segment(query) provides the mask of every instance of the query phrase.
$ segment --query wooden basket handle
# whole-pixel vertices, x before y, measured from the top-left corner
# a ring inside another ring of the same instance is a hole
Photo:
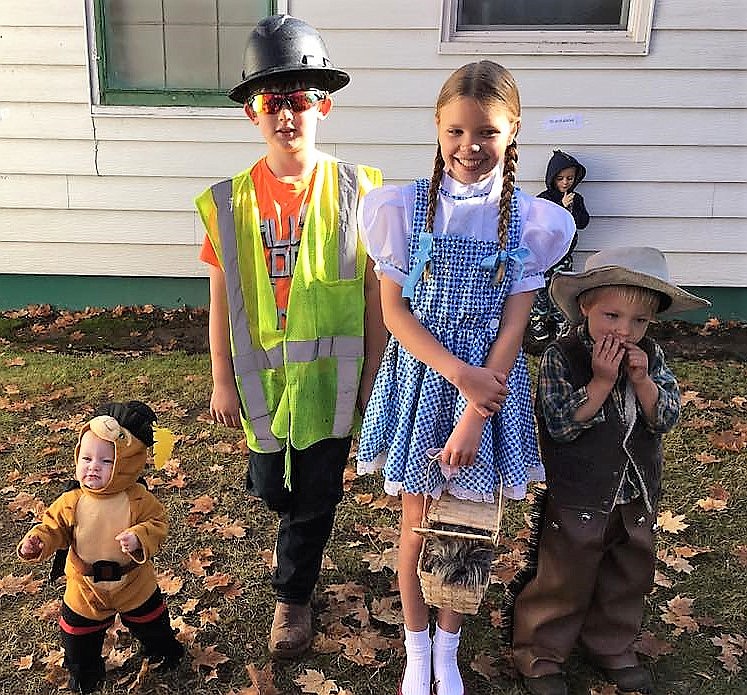
[[[494,546],[498,545],[504,505],[504,496],[503,492],[504,486],[503,474],[498,470],[500,481],[498,503],[498,514],[495,532],[491,536],[491,541]],[[413,528],[414,531],[421,531],[427,528],[427,516],[428,502],[431,497],[428,493],[423,493],[423,510],[421,516],[421,528],[417,529]],[[435,461],[440,460],[440,451],[438,455],[427,455],[429,460],[426,472],[426,485],[430,475],[431,467]]]

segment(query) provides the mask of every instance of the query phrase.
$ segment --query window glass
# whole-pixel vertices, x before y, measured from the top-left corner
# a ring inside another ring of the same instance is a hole
[[[576,55],[648,55],[653,20],[654,0],[442,0],[441,40],[439,46],[439,53],[473,55],[477,54]]]
[[[162,104],[231,104],[224,92],[240,80],[244,48],[247,36],[259,19],[273,12],[275,3],[271,0],[97,0],[97,47],[101,103]]]
[[[483,31],[489,29],[535,30],[550,26],[554,29],[572,30],[603,29],[615,30],[626,29],[629,7],[629,0],[460,0],[458,7],[457,26],[458,31]]]

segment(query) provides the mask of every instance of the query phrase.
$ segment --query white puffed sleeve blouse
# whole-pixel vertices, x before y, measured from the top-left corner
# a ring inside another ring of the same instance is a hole
[[[362,200],[358,213],[358,225],[362,240],[369,255],[375,262],[375,270],[403,287],[408,273],[409,245],[412,229],[415,187],[413,183],[402,187],[388,185],[371,190]],[[519,191],[518,199],[521,222],[521,237],[519,245],[529,249],[529,254],[524,260],[524,271],[521,279],[513,283],[510,294],[532,291],[544,286],[544,272],[562,258],[571,244],[575,231],[574,219],[564,208],[550,201],[539,199]],[[434,226],[434,236],[454,235],[488,240],[497,238],[498,207],[503,179],[499,174],[474,184],[462,184],[444,173],[441,185]]]

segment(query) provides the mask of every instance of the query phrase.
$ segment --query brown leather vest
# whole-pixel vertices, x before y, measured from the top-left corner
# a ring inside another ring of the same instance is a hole
[[[535,412],[538,424],[539,442],[550,494],[559,506],[609,512],[612,508],[628,458],[622,446],[626,428],[610,394],[603,405],[605,421],[581,432],[575,440],[561,443],[552,439],[547,428],[538,397],[535,401]],[[634,469],[645,488],[643,492],[654,512],[660,494],[662,463],[662,439],[660,434],[651,432],[646,426],[642,416],[638,413],[627,447],[632,456]],[[575,332],[556,341],[569,367],[569,380],[575,390],[589,383],[592,377],[591,354]],[[654,343],[645,337],[638,345],[648,354],[650,364],[654,356]]]

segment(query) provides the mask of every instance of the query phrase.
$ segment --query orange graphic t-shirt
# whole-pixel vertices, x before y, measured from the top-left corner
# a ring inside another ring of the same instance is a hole
[[[284,328],[291,281],[299,250],[302,227],[299,221],[306,208],[313,185],[316,169],[302,180],[291,182],[282,182],[276,178],[267,165],[265,158],[261,158],[252,168],[250,173],[256,192],[259,209],[260,225],[269,275],[274,291],[278,317],[278,328]],[[221,266],[209,238],[206,234],[200,254],[201,260],[217,267]]]

